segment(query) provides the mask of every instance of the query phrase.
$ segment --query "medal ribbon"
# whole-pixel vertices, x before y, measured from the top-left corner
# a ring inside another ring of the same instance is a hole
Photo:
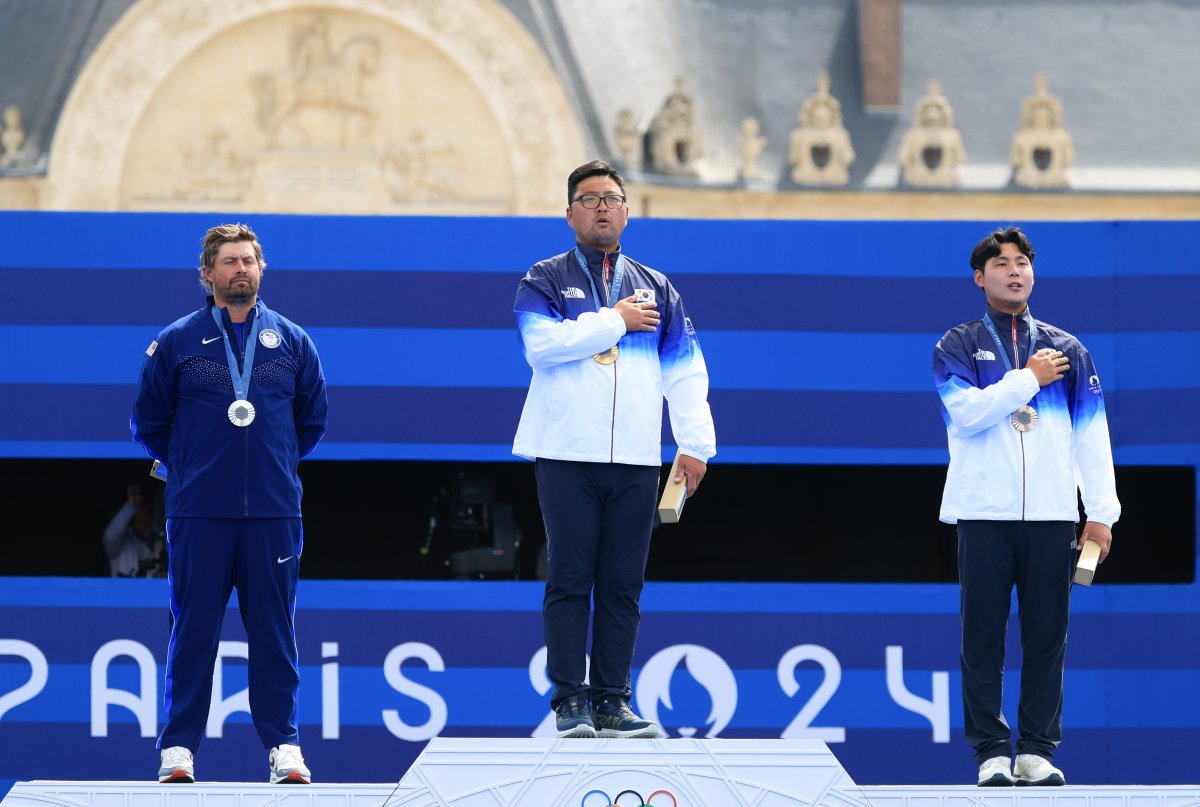
[[[983,320],[983,324],[994,340],[1007,371],[1014,369],[1014,363],[1018,360],[1015,324],[1016,320],[1014,314],[1014,338],[1013,342],[1014,356],[1011,362],[996,328],[989,315],[985,313]],[[1029,335],[1030,339],[1029,346],[1029,351],[1032,355],[1038,335],[1035,321],[1030,316]]]
[[[249,382],[251,376],[259,326],[258,316],[255,316],[250,331],[246,336],[246,346],[243,364],[244,371],[240,372],[227,332],[223,325],[219,307],[214,303],[211,309],[213,319],[222,335],[236,400],[247,400]]]
[[[585,258],[579,249],[575,249],[575,257],[590,285],[597,312],[601,308],[599,295]],[[610,289],[615,290],[619,300],[621,295],[621,285],[626,264],[624,254],[619,254],[617,260],[616,267]],[[607,291],[605,299],[606,304],[611,298],[612,291]]]

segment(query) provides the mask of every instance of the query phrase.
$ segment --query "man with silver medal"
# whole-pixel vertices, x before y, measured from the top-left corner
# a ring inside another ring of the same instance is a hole
[[[566,218],[575,235],[575,248],[534,265],[519,284],[514,307],[525,357],[532,369],[530,387],[514,442],[514,454],[535,461],[535,478],[548,541],[547,578],[543,607],[548,676],[554,685],[551,701],[559,737],[657,737],[659,726],[634,714],[629,706],[631,668],[640,616],[639,603],[655,514],[662,459],[662,409],[665,396],[680,457],[676,480],[694,494],[716,449],[712,418],[707,401],[708,376],[696,334],[676,289],[664,275],[626,256],[620,240],[630,214],[622,178],[610,165],[597,161],[576,168],[567,179]],[[590,670],[586,665],[590,620],[592,637]]]
[[[1097,370],[1087,349],[1067,331],[1034,319],[1027,304],[1034,286],[1034,251],[1026,235],[1017,226],[995,231],[976,244],[970,259],[975,284],[984,291],[988,307],[981,318],[947,331],[934,350],[933,370],[951,455],[939,519],[956,525],[962,637],[961,662],[965,735],[974,752],[979,786],[1063,785],[1066,776],[1051,763],[1062,736],[1063,675],[1071,586],[1078,551],[1087,540],[1099,544],[1101,561],[1109,554],[1113,526],[1120,514],[1104,400]],[[1006,630],[1013,587],[1018,591],[1020,632],[1023,651],[1016,743],[1001,709]],[[1080,494],[1088,518],[1076,537]]]
[[[201,286],[210,294],[204,307],[165,328],[146,350],[131,420],[134,440],[144,446],[165,482],[171,634],[167,652],[164,695],[166,722],[158,739],[160,783],[195,782],[194,756],[204,735],[210,703],[216,650],[227,603],[235,587],[249,643],[249,688],[252,720],[267,754],[270,782],[308,784],[311,776],[300,752],[297,716],[299,668],[293,619],[303,537],[298,461],[314,449],[326,429],[328,407],[325,380],[314,344],[302,329],[265,305],[257,296],[266,264],[256,234],[246,225],[228,224],[209,229],[202,242],[199,271]]]

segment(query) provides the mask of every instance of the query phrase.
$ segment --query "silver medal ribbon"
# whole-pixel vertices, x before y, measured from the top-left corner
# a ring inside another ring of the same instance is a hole
[[[243,335],[246,346],[242,368],[240,371],[227,331],[224,327],[219,307],[214,303],[211,309],[212,316],[222,336],[236,400],[228,407],[227,414],[230,422],[237,427],[248,427],[255,418],[255,410],[248,400],[248,389],[251,376],[259,326],[258,316],[253,317],[250,332]]]

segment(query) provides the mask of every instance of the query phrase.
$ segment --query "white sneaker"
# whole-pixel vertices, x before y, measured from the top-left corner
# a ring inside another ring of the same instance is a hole
[[[274,784],[310,784],[311,773],[305,765],[299,746],[288,744],[283,744],[271,749],[269,756],[269,781]]]
[[[160,760],[160,768],[158,772],[158,782],[163,783],[195,783],[193,751],[181,746],[175,746],[161,750]]]
[[[1066,783],[1062,771],[1054,767],[1048,759],[1032,754],[1021,754],[1017,756],[1015,768],[1016,782],[1017,786],[1062,786]]]
[[[1010,773],[1011,765],[1011,758],[1006,756],[988,758],[979,767],[978,786],[987,787],[1011,786],[1015,783]]]

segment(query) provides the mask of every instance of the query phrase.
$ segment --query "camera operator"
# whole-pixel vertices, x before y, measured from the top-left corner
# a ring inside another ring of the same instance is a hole
[[[115,514],[103,532],[103,543],[113,577],[153,576],[155,569],[163,555],[163,542],[160,535],[153,529],[153,522],[149,509],[144,502],[140,484],[134,483],[128,486],[126,501]]]

